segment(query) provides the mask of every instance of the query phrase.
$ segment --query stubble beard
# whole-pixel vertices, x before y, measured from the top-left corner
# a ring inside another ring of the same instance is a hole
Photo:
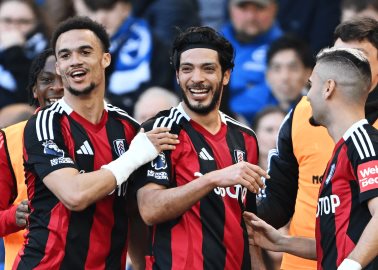
[[[96,86],[94,82],[91,82],[90,85],[82,90],[78,90],[70,86],[67,88],[70,93],[75,96],[82,96],[89,95],[94,90]]]

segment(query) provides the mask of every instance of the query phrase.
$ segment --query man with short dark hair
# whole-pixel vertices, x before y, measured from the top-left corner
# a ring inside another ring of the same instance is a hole
[[[309,80],[310,88],[307,98],[311,104],[313,122],[326,127],[335,144],[332,155],[324,172],[323,180],[318,197],[316,216],[316,246],[314,239],[301,237],[283,236],[276,230],[253,214],[245,214],[247,222],[253,230],[250,235],[252,243],[268,249],[288,252],[304,258],[317,260],[317,270],[373,270],[378,268],[378,182],[378,132],[365,118],[364,108],[370,87],[371,79],[370,65],[364,53],[356,49],[336,47],[322,50],[317,57],[317,63]]]
[[[267,177],[266,172],[256,165],[258,161],[258,147],[256,137],[252,130],[219,111],[220,103],[224,88],[228,84],[233,64],[234,51],[231,44],[222,36],[209,27],[193,27],[180,34],[173,43],[172,62],[176,71],[177,81],[182,91],[183,101],[177,107],[162,112],[142,125],[147,130],[156,127],[170,127],[173,133],[178,135],[180,143],[174,151],[161,153],[156,159],[138,171],[137,199],[141,216],[147,224],[153,226],[148,256],[146,261],[147,269],[251,269],[251,257],[248,245],[245,225],[242,219],[242,212],[246,209],[253,212],[256,206],[255,194],[262,185],[261,176]]]
[[[52,38],[52,45],[57,60],[56,67],[57,72],[62,78],[64,90],[64,97],[53,105],[41,110],[29,120],[25,128],[24,139],[25,176],[28,187],[30,214],[28,218],[29,224],[26,242],[15,261],[13,269],[105,269],[124,269],[126,260],[129,213],[126,202],[127,182],[131,173],[140,166],[156,157],[160,151],[173,149],[177,137],[167,132],[169,128],[160,128],[147,133],[141,132],[136,135],[139,128],[139,124],[120,109],[104,102],[105,86],[105,69],[110,65],[109,42],[105,28],[86,17],[73,17],[61,23],[54,32]]]

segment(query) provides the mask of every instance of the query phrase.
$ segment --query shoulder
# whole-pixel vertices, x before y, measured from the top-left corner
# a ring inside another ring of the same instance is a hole
[[[160,112],[154,117],[143,123],[143,127],[147,131],[160,127],[167,127],[171,129],[171,133],[178,134],[182,128],[181,124],[183,121],[187,121],[186,115],[185,115],[176,107],[174,107],[169,110],[165,110]]]
[[[238,130],[241,132],[245,133],[250,136],[255,137],[256,137],[256,135],[254,131],[249,127],[246,125],[227,115],[221,112],[220,114],[223,122],[226,123],[229,128]]]
[[[125,111],[117,107],[110,104],[106,104],[106,110],[107,110],[110,117],[124,121],[131,125],[135,130],[139,129],[140,125],[138,122]]]

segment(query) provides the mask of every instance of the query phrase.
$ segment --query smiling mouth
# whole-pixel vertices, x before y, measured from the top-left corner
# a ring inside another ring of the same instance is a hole
[[[56,97],[54,98],[49,98],[45,99],[45,101],[46,105],[50,105],[53,104],[61,99],[63,97],[58,97],[58,98]]]

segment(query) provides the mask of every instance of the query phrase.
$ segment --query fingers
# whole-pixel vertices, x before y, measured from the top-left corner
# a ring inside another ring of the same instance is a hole
[[[16,213],[16,224],[20,227],[25,227],[27,224],[27,219],[29,215],[27,212],[21,212],[17,210]]]
[[[177,147],[174,146],[180,142],[177,138],[178,138],[178,135],[170,133],[169,134],[170,129],[165,127],[160,127],[152,130],[146,133],[149,139],[155,147],[156,148],[158,152],[160,152],[168,150],[173,150]],[[143,132],[143,129],[141,129],[141,132]]]
[[[29,211],[28,202],[27,200],[23,200],[17,207],[16,213],[19,212],[24,213],[28,213]]]

